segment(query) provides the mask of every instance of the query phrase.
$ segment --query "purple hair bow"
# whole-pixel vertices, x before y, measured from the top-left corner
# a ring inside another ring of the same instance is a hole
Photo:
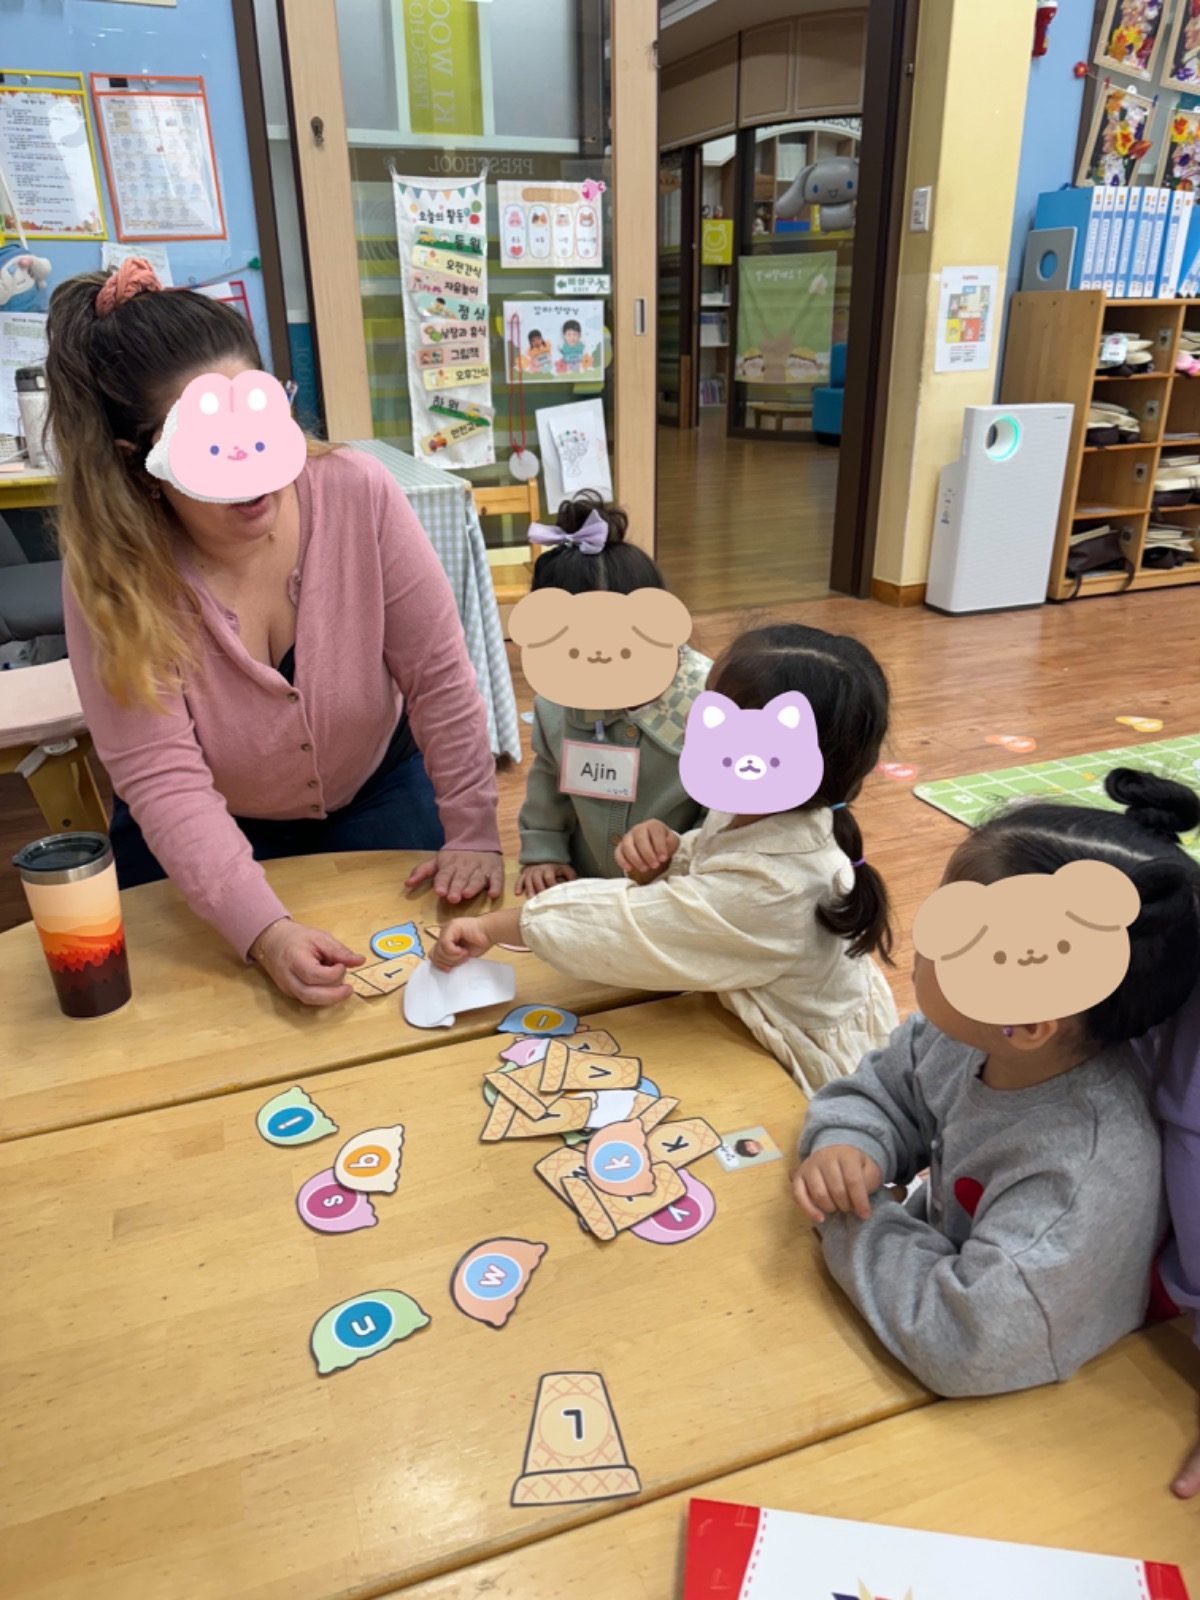
[[[575,533],[569,533],[556,526],[534,523],[529,526],[529,543],[541,545],[570,545],[589,555],[599,554],[605,547],[609,534],[608,522],[596,511],[592,510],[580,528]]]

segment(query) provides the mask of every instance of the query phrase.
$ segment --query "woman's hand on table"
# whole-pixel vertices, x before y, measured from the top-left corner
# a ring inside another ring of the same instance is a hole
[[[793,1193],[798,1206],[814,1224],[822,1224],[830,1213],[839,1212],[853,1214],[865,1221],[870,1215],[869,1196],[882,1186],[882,1173],[878,1164],[855,1146],[842,1144],[827,1146],[806,1158],[792,1176]]]
[[[504,884],[504,861],[499,853],[443,849],[433,857],[417,866],[406,880],[406,889],[416,889],[432,880],[437,897],[451,904],[458,904],[486,891],[489,898],[494,899],[502,895]]]
[[[1172,1492],[1181,1499],[1190,1499],[1200,1494],[1200,1441],[1198,1441],[1172,1481]]]
[[[252,944],[249,954],[268,974],[282,993],[312,1007],[329,1007],[347,999],[353,991],[344,981],[346,968],[363,964],[364,958],[324,931],[284,918],[269,925]]]
[[[557,884],[576,880],[578,875],[573,868],[568,865],[559,863],[528,864],[521,867],[515,885],[515,893],[519,896],[531,897]]]

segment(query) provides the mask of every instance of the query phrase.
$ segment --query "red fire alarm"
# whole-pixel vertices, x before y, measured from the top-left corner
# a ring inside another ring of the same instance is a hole
[[[1034,58],[1045,56],[1048,50],[1048,42],[1047,37],[1050,25],[1058,10],[1058,0],[1038,0],[1035,21],[1035,34],[1032,54]]]

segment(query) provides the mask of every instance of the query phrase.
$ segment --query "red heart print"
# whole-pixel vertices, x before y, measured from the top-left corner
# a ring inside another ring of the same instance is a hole
[[[954,1187],[955,1197],[963,1208],[971,1217],[975,1216],[984,1192],[984,1186],[975,1178],[964,1176],[955,1180]]]

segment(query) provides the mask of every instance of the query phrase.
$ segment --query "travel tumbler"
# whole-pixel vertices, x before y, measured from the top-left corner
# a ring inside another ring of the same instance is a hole
[[[63,1014],[78,1018],[101,1017],[119,1009],[132,997],[117,880],[111,847],[106,835],[79,832],[50,835],[26,846],[12,858],[22,878],[31,913],[45,953]]]

